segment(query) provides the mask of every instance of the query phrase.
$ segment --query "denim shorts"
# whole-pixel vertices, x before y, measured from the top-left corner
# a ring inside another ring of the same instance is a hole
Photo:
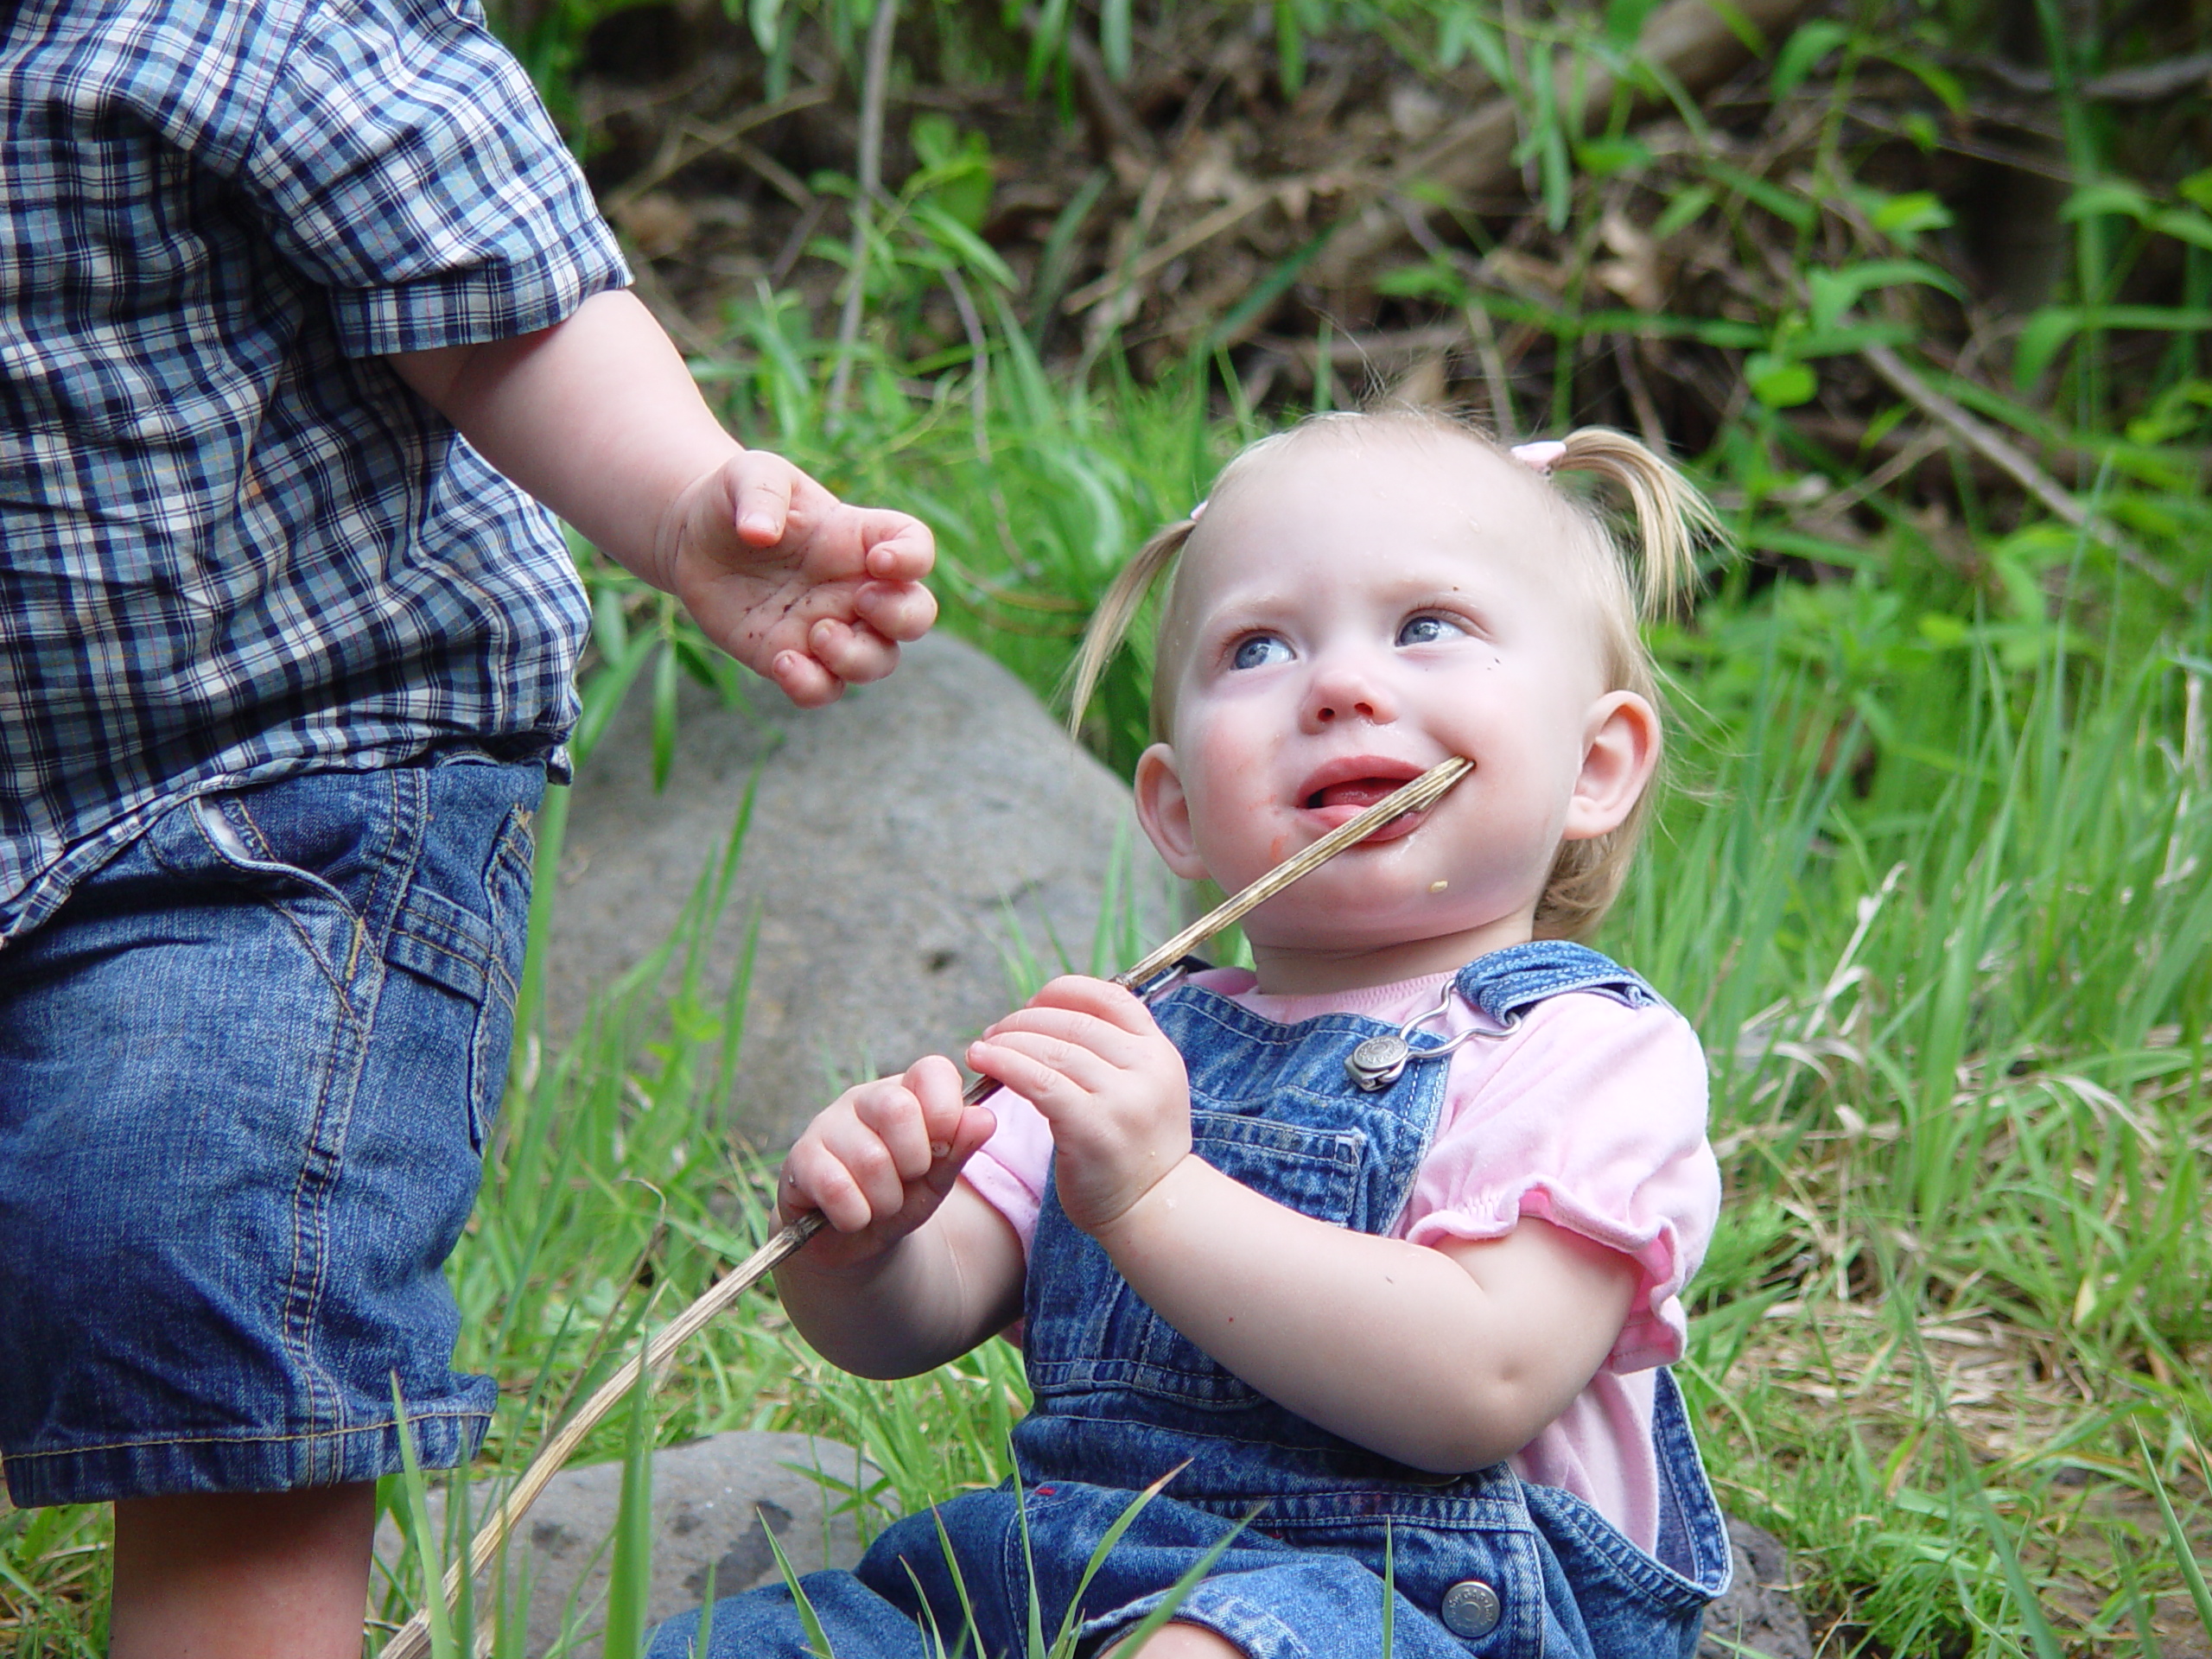
[[[0,1450],[12,1499],[22,1506],[198,1491],[272,1491],[371,1479],[399,1469],[394,1383],[425,1465],[450,1467],[474,1455],[495,1403],[493,1382],[450,1370],[459,1315],[442,1272],[481,1181],[481,1147],[503,1090],[527,924],[531,832],[545,769],[461,751],[434,765],[298,775],[194,798],[168,811],[0,960]]]

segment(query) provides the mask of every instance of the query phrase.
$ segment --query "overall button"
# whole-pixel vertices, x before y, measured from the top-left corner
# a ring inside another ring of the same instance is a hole
[[[1499,1622],[1502,1604],[1496,1592],[1489,1584],[1478,1580],[1466,1580],[1451,1586],[1443,1598],[1440,1611],[1441,1623],[1454,1635],[1473,1641],[1489,1634]]]

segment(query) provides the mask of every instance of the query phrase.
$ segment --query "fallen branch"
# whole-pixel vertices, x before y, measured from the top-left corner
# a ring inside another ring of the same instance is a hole
[[[1066,296],[1061,308],[1071,316],[1082,312],[1124,287],[1144,281],[1177,258],[1238,225],[1294,188],[1311,188],[1309,181],[1299,180],[1253,188],[1190,225],[1139,257],[1125,269],[1100,277]]]
[[[2180,584],[2171,572],[2127,542],[2109,523],[2094,516],[2015,444],[1925,382],[1887,346],[1876,343],[1860,347],[1859,355],[1892,389],[2024,488],[2056,516],[2099,542],[2125,563],[2169,591],[2178,591]]]
[[[795,112],[829,102],[834,92],[827,86],[810,86],[792,92],[780,99],[752,108],[723,122],[700,128],[687,121],[677,123],[663,139],[652,160],[602,198],[602,209],[610,218],[695,161],[716,151],[735,146],[746,133]],[[749,165],[760,153],[745,145]],[[763,174],[785,194],[790,194],[772,175]]]
[[[2074,83],[2076,94],[2090,101],[2116,103],[2156,103],[2190,92],[2212,92],[2212,52],[2106,73]],[[2047,71],[2027,69],[1995,58],[1974,60],[1971,64],[2016,92],[2047,95],[2056,90],[2055,78]]]

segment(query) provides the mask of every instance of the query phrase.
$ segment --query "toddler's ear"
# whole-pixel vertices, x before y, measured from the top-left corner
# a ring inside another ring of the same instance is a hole
[[[1140,824],[1170,870],[1185,880],[1203,880],[1207,873],[1196,851],[1188,801],[1175,766],[1173,752],[1167,745],[1155,743],[1141,755],[1135,775],[1135,802]]]
[[[1593,704],[1586,723],[1584,759],[1564,828],[1564,839],[1577,840],[1601,836],[1621,824],[1651,780],[1661,753],[1658,715],[1647,700],[1632,691],[1611,691]]]

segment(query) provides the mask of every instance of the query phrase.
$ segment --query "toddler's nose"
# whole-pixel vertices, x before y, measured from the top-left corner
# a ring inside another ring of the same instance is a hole
[[[1394,703],[1377,680],[1351,664],[1325,665],[1311,681],[1306,715],[1310,725],[1324,728],[1346,719],[1383,724],[1396,718]]]

